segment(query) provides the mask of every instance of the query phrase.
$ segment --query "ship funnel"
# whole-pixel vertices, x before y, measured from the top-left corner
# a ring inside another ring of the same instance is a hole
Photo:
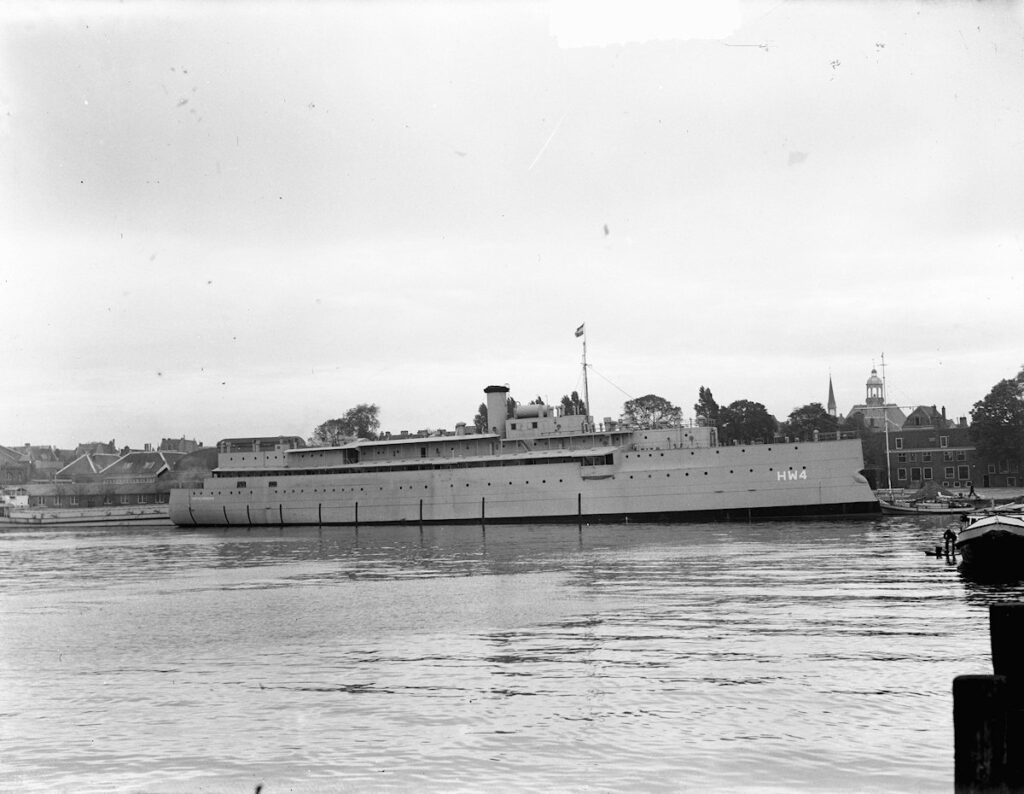
[[[487,430],[505,438],[505,427],[507,411],[507,395],[510,387],[493,385],[485,388],[487,411]]]

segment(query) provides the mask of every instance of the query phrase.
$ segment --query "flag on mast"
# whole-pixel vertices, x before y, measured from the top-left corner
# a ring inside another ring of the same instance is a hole
[[[585,331],[585,323],[577,327],[575,331],[575,337],[579,337],[584,335]]]

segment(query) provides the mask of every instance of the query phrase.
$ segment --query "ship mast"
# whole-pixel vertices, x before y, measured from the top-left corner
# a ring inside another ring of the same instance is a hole
[[[889,420],[887,406],[885,368],[884,351],[881,355],[882,377],[882,399],[883,419],[885,438],[886,464],[887,488],[890,492],[889,498],[891,498],[891,470],[889,444]]]
[[[583,352],[582,356],[583,376],[584,395],[585,413],[588,418],[590,416],[589,399],[586,353],[586,340],[585,333],[584,331],[583,340]]]
[[[585,416],[590,417],[589,400],[589,395],[587,373],[585,324],[586,323],[582,323],[576,330],[574,335],[577,337],[582,337],[582,356],[583,378]]]

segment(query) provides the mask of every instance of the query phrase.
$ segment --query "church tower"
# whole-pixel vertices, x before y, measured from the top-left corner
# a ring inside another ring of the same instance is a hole
[[[831,376],[829,376],[829,383],[827,407],[828,414],[833,417],[837,417],[837,409]]]
[[[882,380],[878,377],[876,369],[872,367],[871,374],[866,383],[866,399],[865,404],[868,406],[884,406],[883,384]]]

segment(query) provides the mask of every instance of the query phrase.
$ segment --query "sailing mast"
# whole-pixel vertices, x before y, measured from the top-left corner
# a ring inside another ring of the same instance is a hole
[[[889,441],[889,421],[887,405],[884,351],[881,355],[882,377],[882,402],[883,418],[885,437],[886,463],[887,488],[890,492],[891,499],[891,471]]]

